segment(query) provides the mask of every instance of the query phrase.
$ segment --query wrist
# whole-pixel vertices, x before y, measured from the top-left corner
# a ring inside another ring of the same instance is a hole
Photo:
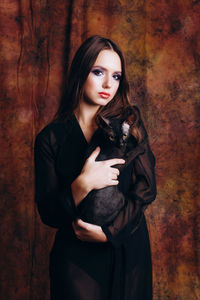
[[[87,175],[83,173],[82,173],[78,176],[77,180],[78,178],[79,183],[82,188],[83,189],[84,189],[86,194],[88,194],[92,189],[92,187],[89,179]]]
[[[71,187],[72,193],[74,200],[76,206],[85,198],[88,193],[88,187],[85,183],[85,178],[81,175],[80,175],[72,182]]]

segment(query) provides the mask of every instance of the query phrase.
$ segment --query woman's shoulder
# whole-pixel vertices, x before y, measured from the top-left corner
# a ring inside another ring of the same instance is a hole
[[[56,134],[60,134],[65,131],[65,127],[66,127],[64,123],[61,123],[53,122],[46,125],[46,126],[42,128],[40,132],[37,134],[37,138],[42,138],[49,137],[52,133],[58,135]]]
[[[56,143],[58,144],[62,144],[62,143],[66,137],[70,132],[73,126],[73,121],[70,119],[65,122],[52,122],[47,125],[37,134],[36,139],[36,143],[47,143],[52,144]]]

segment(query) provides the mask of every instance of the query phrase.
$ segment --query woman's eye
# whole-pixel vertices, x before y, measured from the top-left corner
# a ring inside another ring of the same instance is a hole
[[[93,71],[91,72],[97,76],[101,76],[103,74],[102,70],[97,69],[93,69],[95,70],[91,70]]]
[[[114,73],[113,78],[118,81],[119,80],[121,79],[121,75],[119,74],[115,74]]]

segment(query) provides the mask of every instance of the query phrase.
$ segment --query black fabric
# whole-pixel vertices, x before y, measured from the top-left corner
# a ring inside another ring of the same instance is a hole
[[[37,136],[35,144],[35,197],[41,218],[45,224],[58,229],[50,257],[50,272],[51,300],[87,300],[93,299],[100,300],[152,300],[152,274],[149,238],[143,210],[155,199],[156,190],[154,170],[155,160],[147,141],[144,145],[144,151],[133,160],[120,174],[118,187],[125,197],[127,203],[115,219],[102,227],[108,239],[108,243],[89,243],[78,240],[73,231],[71,223],[79,215],[79,211],[74,204],[71,188],[71,184],[81,171],[84,164],[84,155],[88,145],[76,117],[74,115],[64,124],[50,124]],[[139,117],[139,123],[143,136],[143,140],[148,138],[142,122]]]

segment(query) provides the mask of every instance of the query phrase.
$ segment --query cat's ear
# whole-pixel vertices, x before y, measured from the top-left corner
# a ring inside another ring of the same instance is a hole
[[[126,121],[125,120],[122,124],[122,128],[123,134],[128,135],[130,127],[129,123]]]
[[[131,126],[135,123],[136,119],[136,115],[134,113],[132,108],[130,107],[128,107],[125,112],[125,119],[126,123],[127,123]]]
[[[126,122],[131,126],[135,123],[135,115],[133,114],[131,115],[130,115],[126,118]]]
[[[106,118],[102,116],[99,116],[99,125],[104,128],[107,127],[111,128],[110,127],[110,121]]]
[[[128,122],[126,121],[125,120],[122,124],[122,137],[124,142],[128,137],[130,132],[130,126]]]

